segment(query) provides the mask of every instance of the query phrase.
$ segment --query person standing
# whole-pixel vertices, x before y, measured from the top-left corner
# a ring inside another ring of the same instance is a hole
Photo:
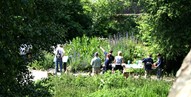
[[[151,56],[150,54],[148,58],[144,58],[142,62],[144,63],[145,74],[145,78],[146,78],[150,77],[152,68],[152,64],[154,63],[152,58],[152,54]]]
[[[101,59],[99,57],[98,52],[96,52],[93,59],[91,61],[92,70],[93,76],[95,74],[99,74],[101,69]]]
[[[161,54],[159,54],[157,55],[158,59],[157,57],[157,63],[156,61],[155,66],[157,70],[157,79],[161,79],[162,75],[163,63],[163,57],[162,59]]]
[[[105,59],[104,66],[105,64],[104,69],[104,73],[108,71],[108,70],[112,70],[111,61],[109,58],[110,58],[111,54],[107,54],[106,61]]]
[[[62,46],[63,45],[57,45],[57,47],[54,53],[55,53],[56,62],[55,65],[55,74],[57,74],[58,70],[58,63],[60,66],[60,71],[62,74],[62,62],[63,64],[62,59],[63,57],[65,52]]]
[[[105,56],[105,62],[104,66],[105,64],[104,68],[104,72],[106,72],[108,70],[112,70],[112,63],[114,60],[114,56],[112,55],[113,51],[111,49],[108,54],[100,45],[100,48],[103,52]]]
[[[114,71],[119,70],[121,72],[123,72],[123,68],[122,63],[124,63],[123,56],[122,57],[122,52],[120,51],[118,51],[118,56],[115,56],[114,62],[115,64]]]

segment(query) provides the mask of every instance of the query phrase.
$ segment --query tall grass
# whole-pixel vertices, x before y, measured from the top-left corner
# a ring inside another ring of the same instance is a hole
[[[99,48],[99,45],[103,43],[106,43],[106,41],[101,39],[102,38],[89,38],[85,36],[84,36],[81,38],[77,37],[67,44],[66,43],[65,49],[68,55],[71,55],[71,58],[69,64],[73,70],[86,70],[90,68],[91,67],[90,64],[91,59],[92,59],[95,52],[99,52],[100,54],[102,53]],[[103,56],[99,56],[103,59],[104,59]],[[103,60],[102,61],[103,63]]]
[[[119,72],[114,74],[108,73],[101,75],[92,77],[90,76],[79,76],[67,75],[63,75],[60,77],[53,77],[52,83],[53,83],[55,91],[54,94],[55,97],[167,97],[169,89],[172,84],[172,82],[167,82],[162,80],[158,81],[159,80],[141,79],[137,79],[129,77],[130,78],[125,78]]]
[[[129,60],[131,60],[131,62],[134,62],[141,59],[147,55],[148,55],[146,50],[148,49],[145,47],[140,43],[139,43],[133,35],[129,36],[128,34],[124,35],[118,34],[111,37],[111,35],[108,39],[106,38],[101,38],[95,37],[91,38],[84,36],[81,38],[77,37],[71,41],[66,44],[64,48],[68,55],[72,55],[71,56],[69,64],[71,68],[73,71],[80,70],[87,70],[91,68],[90,63],[91,59],[92,59],[95,52],[99,52],[100,56],[99,56],[102,60],[102,64],[104,64],[104,55],[100,48],[99,48],[100,46],[104,48],[108,53],[110,49],[111,50],[114,50],[113,55],[116,56],[118,51],[122,51],[125,62],[126,62]]]

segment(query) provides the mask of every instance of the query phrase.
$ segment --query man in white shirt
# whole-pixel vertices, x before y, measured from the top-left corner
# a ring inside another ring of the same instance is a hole
[[[58,63],[60,66],[60,71],[62,74],[62,59],[64,55],[65,52],[63,48],[62,49],[62,45],[57,45],[57,47],[55,51],[54,52],[56,61],[55,59],[55,74],[57,74],[58,68]]]

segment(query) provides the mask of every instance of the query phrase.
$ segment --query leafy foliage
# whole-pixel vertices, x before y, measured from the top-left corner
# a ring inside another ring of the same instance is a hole
[[[67,44],[66,45],[64,48],[66,49],[66,53],[70,56],[71,56],[70,61],[70,63],[69,63],[72,68],[71,69],[75,71],[76,70],[83,70],[87,69],[86,70],[91,68],[90,62],[93,57],[95,52],[99,52],[100,55],[101,55],[102,52],[99,49],[99,44],[103,43],[107,43],[105,41],[95,37],[96,38],[88,38],[87,36],[83,36],[82,38],[77,37]],[[99,56],[102,57],[103,60],[103,57],[104,56]]]
[[[185,56],[188,51],[189,51],[190,45],[190,38],[188,38],[190,35],[190,23],[188,23],[189,17],[186,15],[190,14],[190,10],[191,10],[189,6],[187,5],[191,3],[190,1],[185,1],[177,0],[171,1],[167,0],[163,1],[164,0],[152,1],[152,2],[148,0],[143,3],[147,5],[146,7],[147,9],[146,11],[147,13],[145,17],[140,24],[141,33],[142,37],[147,36],[146,39],[148,40],[142,40],[148,43],[153,43],[150,45],[154,45],[157,44],[155,48],[161,48],[156,50],[159,52],[166,54],[166,57],[169,59],[175,59],[179,56]],[[150,38],[147,37],[151,36],[150,37]],[[183,41],[184,39],[184,43]]]
[[[98,36],[108,37],[108,35],[112,35],[118,33],[118,32],[123,33],[127,32],[127,31],[132,33],[136,33],[136,29],[135,28],[136,24],[134,19],[138,16],[134,15],[123,15],[125,8],[129,7],[130,5],[130,0],[95,0],[97,1],[93,1],[87,4],[84,5],[86,6],[85,8],[89,9],[88,13],[89,15],[92,19],[92,33],[87,33],[88,36],[93,36],[91,35]],[[88,0],[90,1],[92,0]]]
[[[85,76],[63,75],[59,78],[60,77],[53,77],[52,83],[53,83],[55,88],[55,92],[54,93],[55,97],[63,97],[61,96],[69,97],[73,96],[78,97],[112,97],[127,97],[125,96],[132,97],[140,97],[138,96],[146,97],[150,96],[161,97],[166,97],[170,88],[171,82],[153,80],[143,79],[135,79],[130,77],[128,78],[124,78],[124,76],[119,72],[117,72],[113,74],[110,73],[112,72],[108,72],[103,75],[95,76],[96,77]]]
[[[33,61],[29,63],[29,66],[34,69],[42,70],[46,70],[50,68],[53,68],[54,67],[53,58],[54,60],[54,55],[45,51],[43,51],[43,55],[41,55],[41,58],[37,58],[39,59],[33,60]]]
[[[156,0],[158,1],[151,0],[140,1],[140,4],[145,5],[144,10],[145,15],[140,17],[143,18],[138,22],[140,31],[139,37],[141,37],[142,41],[144,41],[147,46],[149,46],[151,52],[161,53],[165,56],[168,72],[174,71],[174,75],[180,66],[184,57],[190,49],[191,45],[190,44],[190,35],[191,37],[190,28],[191,24],[187,21],[191,18],[188,16],[190,13],[190,7],[188,6],[191,2],[190,1],[182,0]]]
[[[99,38],[95,37],[89,38],[87,36],[83,36],[82,38],[77,37],[70,42],[66,43],[64,49],[66,50],[66,54],[69,56],[71,56],[69,61],[70,61],[68,65],[71,67],[72,71],[81,70],[87,70],[89,71],[91,67],[90,62],[93,57],[95,52],[99,52],[99,56],[102,60],[102,64],[104,64],[105,56],[101,49],[100,50],[100,46],[104,48],[106,52],[110,52],[108,51],[113,50],[113,55],[116,56],[118,51],[122,51],[124,59],[124,61],[126,64],[129,59],[130,61],[135,63],[138,60],[140,60],[147,55],[148,55],[147,48],[142,45],[140,44],[142,43],[137,43],[138,39],[137,41],[134,36],[128,36],[128,34],[125,38],[124,35],[120,34],[116,34],[115,38],[108,38],[110,39],[104,38]]]
[[[33,58],[37,59],[41,54],[40,52],[44,50],[51,51],[50,47],[58,43],[62,43],[66,40],[71,39],[77,35],[82,36],[89,26],[89,22],[91,24],[88,17],[83,13],[82,4],[81,6],[80,0],[19,0],[21,1],[15,0],[1,0],[0,3],[0,44],[0,51],[1,49],[0,58],[0,79],[2,79],[0,82],[0,96],[18,96],[18,97],[30,95],[31,92],[29,86],[33,85],[32,84],[31,77],[27,67],[29,59],[27,55],[21,56],[19,53],[19,49],[22,44],[29,44],[33,46],[31,53]],[[37,90],[33,92],[38,92]]]

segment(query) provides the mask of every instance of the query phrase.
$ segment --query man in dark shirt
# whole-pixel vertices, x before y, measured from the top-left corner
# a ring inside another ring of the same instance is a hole
[[[154,63],[152,58],[152,54],[151,56],[150,54],[148,58],[144,58],[142,62],[144,63],[145,74],[145,78],[151,77],[150,76],[150,75],[152,68],[152,64]]]
[[[158,57],[156,64],[155,62],[156,66],[155,66],[157,70],[157,79],[161,79],[162,73],[163,64],[163,60],[160,53],[159,55],[158,53],[157,57]]]

